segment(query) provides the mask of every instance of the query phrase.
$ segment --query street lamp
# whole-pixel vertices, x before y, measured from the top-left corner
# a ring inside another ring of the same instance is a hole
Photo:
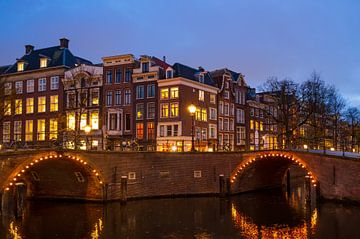
[[[194,138],[194,132],[195,122],[195,118],[196,106],[192,104],[188,107],[188,109],[192,118],[192,133],[191,137],[192,135],[191,147],[191,151],[193,152],[195,151]]]
[[[90,125],[86,125],[84,128],[84,131],[86,135],[86,148],[87,150],[87,146],[89,142],[88,141],[88,134],[91,132],[92,128]]]

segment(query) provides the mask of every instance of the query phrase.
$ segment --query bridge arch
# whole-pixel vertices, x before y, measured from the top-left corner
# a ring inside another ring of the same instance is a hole
[[[84,158],[70,154],[55,153],[51,153],[44,156],[33,157],[23,162],[12,171],[3,185],[3,191],[9,191],[14,190],[18,185],[26,185],[26,196],[32,198],[46,198],[55,199],[59,198],[89,200],[103,200],[103,186],[105,182],[100,170],[90,161]]]
[[[234,193],[258,190],[269,187],[277,187],[282,186],[287,171],[291,165],[295,165],[304,170],[306,175],[305,176],[309,181],[313,187],[319,187],[319,182],[318,178],[306,161],[287,152],[266,152],[260,153],[248,157],[235,167],[230,176],[231,190]]]

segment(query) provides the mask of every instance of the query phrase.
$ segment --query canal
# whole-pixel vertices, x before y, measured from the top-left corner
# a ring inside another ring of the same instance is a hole
[[[227,198],[209,197],[161,199],[130,201],[123,205],[118,202],[105,204],[35,201],[27,202],[25,212],[22,219],[16,219],[4,216],[0,217],[0,238],[23,239],[56,239],[99,238],[104,239],[127,238],[167,238],[171,239],[194,238],[202,239],[213,238],[244,238],[248,239],[283,238],[291,238],[356,239],[360,238],[360,206],[329,203],[329,202],[318,204],[313,199],[311,203],[306,203],[304,195],[304,180],[292,179],[292,186],[290,192],[285,192],[281,189],[250,193],[240,195]]]

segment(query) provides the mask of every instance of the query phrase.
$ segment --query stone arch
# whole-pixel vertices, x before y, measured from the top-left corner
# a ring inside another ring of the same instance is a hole
[[[273,153],[266,152],[256,154],[243,160],[232,172],[230,176],[231,192],[236,193],[257,190],[269,187],[276,187],[281,186],[286,172],[289,167],[294,164],[306,171],[306,176],[311,182],[313,187],[319,187],[319,182],[318,178],[311,169],[309,165],[302,159],[288,152],[271,152]]]
[[[3,190],[6,191],[12,190],[18,185],[22,184],[27,186],[27,196],[31,198],[68,199],[93,200],[103,200],[103,186],[105,183],[100,170],[90,161],[80,157],[69,154],[51,153],[44,156],[36,156],[24,161],[11,172],[3,186]]]

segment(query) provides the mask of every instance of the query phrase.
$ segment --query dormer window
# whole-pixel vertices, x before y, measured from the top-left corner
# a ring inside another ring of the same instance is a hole
[[[17,65],[17,70],[18,72],[23,71],[24,71],[24,69],[25,63],[23,62],[18,62]]]
[[[204,83],[204,74],[200,74],[199,77],[199,81],[200,83]]]
[[[40,68],[44,68],[47,67],[47,63],[48,59],[44,57],[42,58],[40,58]]]
[[[144,73],[149,72],[149,62],[142,62],[142,72]]]
[[[170,69],[166,71],[166,77],[167,79],[172,78],[173,78],[173,71],[174,70]]]
[[[225,82],[225,88],[228,89],[229,87],[229,82]]]

